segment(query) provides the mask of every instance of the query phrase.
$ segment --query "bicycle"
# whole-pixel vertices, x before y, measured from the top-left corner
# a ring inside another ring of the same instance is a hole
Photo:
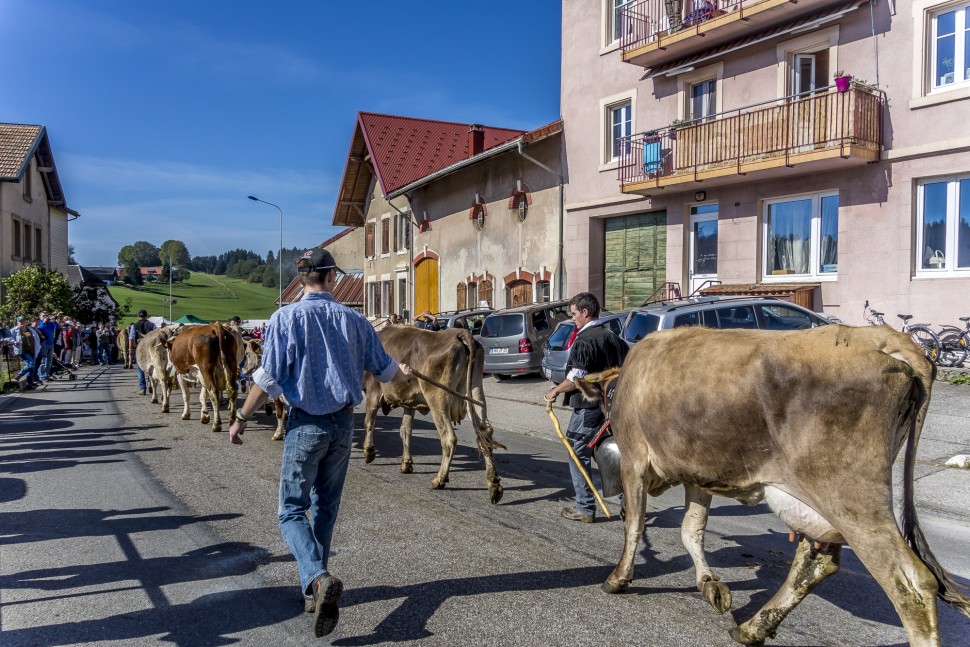
[[[938,334],[941,344],[941,354],[939,365],[947,367],[956,367],[962,365],[970,355],[970,317],[960,317],[959,319],[964,322],[964,329],[954,326],[943,326]]]
[[[902,332],[909,334],[913,340],[923,351],[928,358],[935,363],[938,363],[941,356],[941,344],[939,336],[924,324],[908,324],[909,320],[913,318],[913,315],[897,314],[902,321]],[[885,325],[884,314],[875,310],[869,306],[867,299],[864,305],[864,318],[871,325]]]

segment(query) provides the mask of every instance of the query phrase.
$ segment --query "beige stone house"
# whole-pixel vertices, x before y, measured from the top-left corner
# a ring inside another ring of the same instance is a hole
[[[562,207],[561,121],[530,132],[367,113],[358,116],[332,224],[364,227],[365,313],[374,320],[396,313],[409,315],[475,307],[483,303],[495,308],[556,298],[564,289]]]
[[[896,324],[895,313],[911,313],[930,323],[953,323],[969,313],[970,267],[970,137],[963,132],[970,105],[970,2],[899,0],[895,2],[746,0],[601,0],[563,3],[562,107],[569,181],[566,193],[569,293],[589,287],[613,309],[635,306],[652,293],[714,291],[778,293],[853,323],[862,323],[863,304],[867,299]]]
[[[68,222],[79,215],[68,207],[57,172],[47,132],[45,126],[0,123],[0,277],[6,277],[28,265],[36,263],[65,274],[68,270]]]

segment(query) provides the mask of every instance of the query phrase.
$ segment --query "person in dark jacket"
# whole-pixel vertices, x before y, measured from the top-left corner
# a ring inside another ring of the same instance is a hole
[[[566,402],[573,410],[566,432],[566,436],[587,473],[591,473],[592,453],[587,444],[606,421],[598,403],[587,403],[573,381],[611,368],[622,366],[630,347],[609,328],[599,324],[600,304],[593,293],[583,292],[570,299],[569,306],[578,333],[571,347],[568,361],[566,379],[544,394],[547,401],[554,401],[559,394],[565,394]],[[590,523],[595,520],[595,498],[584,477],[576,465],[570,461],[570,472],[575,494],[575,506],[564,507],[560,514],[566,519]]]

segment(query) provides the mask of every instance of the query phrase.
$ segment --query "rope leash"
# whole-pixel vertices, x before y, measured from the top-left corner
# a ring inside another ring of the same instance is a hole
[[[471,403],[480,407],[486,407],[485,403],[479,401],[459,393],[447,386],[419,372],[412,367],[411,372],[412,375],[436,387],[441,389],[454,396]]]
[[[558,419],[552,409],[552,401],[547,400],[546,410],[553,423],[556,433],[565,446],[570,456],[589,486],[595,497],[597,502],[607,519],[611,518],[611,514],[599,494],[590,477],[581,463],[572,446],[562,432]]]

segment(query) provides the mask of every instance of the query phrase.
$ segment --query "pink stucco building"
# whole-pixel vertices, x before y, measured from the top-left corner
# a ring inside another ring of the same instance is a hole
[[[970,2],[919,1],[773,0],[571,0],[563,2],[562,114],[565,125],[567,293],[591,289],[614,311],[632,307],[668,283],[677,283],[683,295],[716,285],[799,294],[815,309],[836,315],[848,323],[862,323],[863,304],[867,299],[897,325],[895,313],[911,313],[924,322],[952,324],[970,311],[970,137],[965,130],[970,108]]]

